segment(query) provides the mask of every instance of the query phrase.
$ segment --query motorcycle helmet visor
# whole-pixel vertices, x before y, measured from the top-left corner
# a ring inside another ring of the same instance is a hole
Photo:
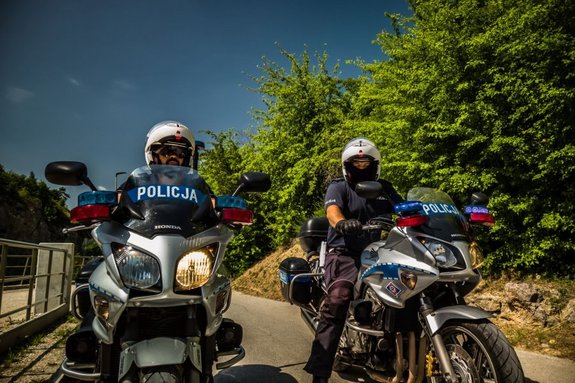
[[[379,162],[370,157],[365,156],[363,157],[357,157],[343,163],[348,175],[349,180],[352,184],[356,184],[363,181],[373,181],[377,180],[377,177]]]
[[[183,159],[190,155],[190,149],[184,146],[171,144],[163,144],[165,145],[160,145],[156,148],[152,148],[153,152],[158,155],[165,158],[169,157],[174,156],[180,159]]]
[[[357,158],[353,160],[352,159],[351,163],[354,167],[360,170],[362,170],[366,169],[372,164],[372,160],[368,158]]]

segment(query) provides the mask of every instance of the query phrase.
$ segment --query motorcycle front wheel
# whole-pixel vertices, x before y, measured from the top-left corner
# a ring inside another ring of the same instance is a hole
[[[441,335],[448,350],[454,348],[449,345],[459,346],[465,351],[458,354],[466,353],[471,359],[479,376],[478,383],[524,383],[524,374],[520,362],[515,351],[501,331],[489,320],[474,322],[462,322],[458,321],[450,322],[440,330]],[[464,378],[459,380],[466,381]],[[471,381],[475,381],[474,377]]]
[[[182,383],[182,370],[180,366],[160,366],[158,367],[150,368],[146,368],[140,371],[140,383]]]

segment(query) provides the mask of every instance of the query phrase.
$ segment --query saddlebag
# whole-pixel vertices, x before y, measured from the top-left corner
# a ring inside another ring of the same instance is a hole
[[[282,261],[279,267],[279,275],[282,294],[286,301],[298,305],[306,305],[311,301],[312,276],[305,276],[297,277],[298,275],[311,273],[310,267],[307,261],[303,258],[291,257]],[[291,290],[291,298],[290,295],[290,288]]]
[[[327,240],[328,229],[329,227],[329,220],[325,217],[315,217],[306,221],[301,227],[299,236],[300,246],[308,256],[318,254],[322,242]]]

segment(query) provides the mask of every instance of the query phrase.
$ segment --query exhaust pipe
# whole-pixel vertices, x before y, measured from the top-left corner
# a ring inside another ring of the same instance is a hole
[[[398,332],[397,334],[396,332],[396,374],[394,378],[392,379],[392,383],[398,383],[402,381],[403,369],[403,338],[402,334]]]
[[[408,358],[409,367],[407,383],[415,383],[416,375],[416,345],[415,332],[411,331],[408,339],[409,347],[408,351],[409,359]]]

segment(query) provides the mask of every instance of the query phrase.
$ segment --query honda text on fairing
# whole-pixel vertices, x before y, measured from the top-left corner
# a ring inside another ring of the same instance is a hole
[[[471,204],[461,212],[446,193],[430,188],[414,188],[408,193],[406,202],[396,205],[396,220],[374,219],[364,226],[364,230],[381,230],[388,233],[386,239],[371,244],[361,253],[361,265],[346,323],[339,345],[333,370],[342,371],[353,365],[362,366],[374,380],[384,382],[427,382],[520,383],[524,381],[523,371],[515,351],[501,332],[488,319],[493,315],[478,308],[466,305],[464,297],[477,286],[481,278],[478,268],[482,260],[482,255],[473,235],[473,225],[491,225],[495,222],[487,207],[488,197],[481,193],[473,193]],[[300,243],[308,258],[288,258],[280,264],[279,276],[284,298],[299,307],[306,322],[313,330],[317,326],[320,308],[327,291],[323,279],[323,264],[325,257],[328,222],[325,217],[309,219],[301,228]],[[381,185],[376,182],[363,182],[356,185],[356,190],[363,198],[377,198],[381,193]]]
[[[207,383],[213,382],[212,370],[214,361],[217,369],[229,367],[242,359],[245,353],[241,345],[242,326],[222,316],[232,301],[230,281],[221,270],[226,246],[233,236],[232,229],[252,222],[252,212],[248,210],[244,199],[235,195],[239,192],[263,192],[270,188],[270,178],[264,173],[250,172],[242,174],[236,194],[212,199],[208,185],[194,168],[166,165],[151,165],[138,168],[131,173],[119,193],[97,190],[87,176],[87,168],[82,162],[51,162],[46,168],[46,178],[51,182],[62,185],[89,185],[93,190],[79,195],[77,207],[71,210],[71,222],[80,224],[67,231],[91,229],[92,236],[100,247],[103,255],[88,263],[78,277],[72,301],[73,311],[82,321],[80,329],[66,341],[66,358],[61,367],[63,374],[72,380],[107,382],[177,382]]]

